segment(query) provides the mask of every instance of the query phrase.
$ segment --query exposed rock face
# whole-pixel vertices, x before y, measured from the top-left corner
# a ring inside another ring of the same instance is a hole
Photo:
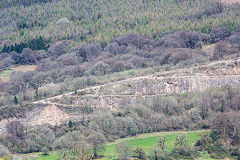
[[[60,124],[68,119],[69,119],[69,115],[60,109],[55,105],[49,105],[41,109],[39,108],[36,109],[29,114],[28,114],[27,118],[23,118],[19,119],[16,118],[4,119],[0,121],[0,134],[7,133],[7,131],[6,126],[9,122],[18,120],[20,122],[24,125],[27,126],[38,126],[46,124],[55,125]]]
[[[64,112],[55,105],[48,105],[50,106],[46,106],[42,111],[37,114],[33,116],[28,120],[27,120],[26,124],[32,126],[34,126],[46,124],[56,125],[61,123],[65,121],[69,118],[69,116],[68,114]]]
[[[72,96],[73,103],[77,106],[89,106],[97,108],[107,107],[113,110],[120,108],[127,105],[134,104],[139,101],[143,98],[151,97],[161,95],[166,95],[179,94],[187,92],[199,91],[203,91],[209,88],[215,88],[225,86],[234,86],[240,84],[240,65],[237,63],[223,64],[225,63],[206,67],[202,67],[195,70],[186,70],[172,74],[168,75],[157,75],[147,76],[142,78],[126,81],[119,83],[113,83],[102,86],[93,90],[89,89],[83,91],[79,93],[79,96]],[[61,103],[61,100],[57,102]]]
[[[143,79],[133,83],[129,84],[122,84],[109,86],[103,89],[101,89],[96,93],[92,95],[86,95],[76,98],[75,104],[79,106],[87,105],[98,108],[107,107],[111,109],[115,109],[121,107],[131,104],[135,104],[139,99],[160,95],[166,95],[177,94],[186,92],[199,91],[203,91],[209,88],[215,88],[228,85],[234,86],[240,83],[240,76],[236,75],[230,76],[199,76],[183,77],[163,78],[153,77],[149,79]]]
[[[225,86],[234,86],[240,84],[240,66],[238,61],[224,61],[222,62],[215,62],[207,65],[190,68],[171,71],[160,73],[154,75],[138,77],[121,81],[108,83],[107,84],[78,90],[78,95],[76,95],[72,92],[32,103],[32,105],[42,104],[46,107],[35,108],[26,118],[19,120],[24,124],[34,126],[46,124],[57,125],[69,119],[77,120],[83,118],[84,118],[84,107],[86,106],[94,108],[102,108],[106,107],[112,110],[117,110],[122,107],[129,105],[133,105],[141,101],[142,99],[161,95],[166,95],[179,94],[187,92],[199,91],[203,91],[209,88],[215,88]],[[7,120],[3,120],[0,124],[0,131],[4,131],[4,126]]]

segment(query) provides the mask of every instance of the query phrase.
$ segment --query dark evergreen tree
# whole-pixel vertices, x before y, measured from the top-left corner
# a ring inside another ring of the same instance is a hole
[[[4,53],[10,52],[9,51],[9,46],[8,48],[6,44],[4,44],[4,46],[1,52]]]
[[[69,128],[72,128],[73,126],[73,122],[70,120],[68,124]]]
[[[74,92],[75,96],[77,93],[77,89],[75,89]]]
[[[19,103],[19,101],[17,97],[18,96],[14,96],[14,103],[17,104]]]

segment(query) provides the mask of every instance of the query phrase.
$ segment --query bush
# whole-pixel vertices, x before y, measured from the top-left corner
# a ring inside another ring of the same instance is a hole
[[[192,58],[193,51],[190,49],[173,49],[170,51],[169,49],[169,52],[171,52],[171,55],[168,60],[168,63],[171,63],[176,64],[180,62],[181,61],[185,61],[191,58]]]
[[[135,157],[136,157],[140,160],[146,160],[147,158],[146,153],[143,149],[138,147],[138,148],[135,149],[134,154],[135,152]]]
[[[91,74],[94,75],[100,76],[101,75],[109,74],[110,72],[110,66],[107,64],[101,61],[101,62],[96,63],[92,68],[90,71]]]
[[[175,154],[178,154],[182,156],[188,156],[188,157],[192,156],[195,152],[190,146],[189,147],[188,140],[185,135],[179,135],[181,136],[176,136],[175,143],[174,147],[172,152]]]
[[[0,145],[0,158],[5,157],[3,156],[7,157],[11,157],[11,153],[10,152],[7,148],[8,147],[6,147],[1,144]]]
[[[67,53],[67,47],[69,46],[70,42],[71,41],[63,40],[65,41],[60,41],[55,43],[49,48],[48,49],[48,55],[51,56],[56,57],[61,55]]]
[[[21,53],[13,52],[11,52],[11,54],[15,64],[35,64],[37,60],[36,51],[33,51],[29,48],[24,48]]]
[[[240,157],[240,148],[234,148],[232,152],[231,151],[231,156],[233,156]]]
[[[3,160],[11,160],[11,157],[9,157],[5,155],[4,157],[3,155]]]
[[[201,34],[201,39],[202,41],[205,45],[210,43],[211,42],[211,38],[210,34]]]
[[[157,40],[156,44],[158,47],[162,46],[160,47],[169,48],[184,48],[185,46],[185,39],[180,35],[182,35],[181,32],[177,32],[175,33],[169,32],[171,33],[167,33],[163,34],[161,38]]]
[[[75,146],[80,144],[86,141],[84,136],[80,133],[82,132],[76,131],[72,131],[74,132],[70,132],[61,137],[57,139],[56,140],[54,143],[54,147],[56,150],[73,149]]]
[[[74,132],[70,132],[61,137],[56,140],[54,145],[56,150],[58,150],[59,158],[62,159],[84,159],[91,159],[91,151],[92,151],[90,147],[86,141],[85,137],[82,135],[80,131],[72,131]]]
[[[45,146],[46,147],[43,147],[41,151],[42,151],[44,155],[48,155],[49,149],[49,148]]]
[[[224,27],[220,27],[218,28],[213,28],[213,29],[210,33],[211,38],[211,42],[214,43],[220,41],[229,36],[230,36],[231,33],[228,28]]]
[[[94,133],[93,133],[88,136],[87,139],[89,143],[90,144],[91,144],[93,151],[93,158],[96,158],[100,156],[101,154],[105,149],[104,143],[106,140],[104,135],[100,133],[96,133],[98,132]]]
[[[146,68],[147,66],[146,59],[141,57],[135,56],[131,58],[128,62],[132,63],[135,67],[140,68]]]
[[[230,43],[232,47],[237,48],[240,50],[240,32],[238,33],[236,33],[232,35],[228,38],[228,40]]]
[[[112,67],[111,71],[114,72],[120,72],[126,70],[126,67],[124,63],[120,61],[119,61],[115,63]]]
[[[12,121],[8,123],[7,122],[6,126],[8,133],[13,135],[14,136],[21,138],[23,138],[26,134],[26,130],[24,126],[18,121]]]
[[[130,143],[124,142],[120,142],[122,143],[118,143],[116,146],[116,152],[118,156],[118,159],[123,160],[127,160],[130,156],[132,153],[132,145]]]
[[[107,44],[107,45],[104,49],[104,51],[110,53],[114,55],[119,55],[128,53],[127,52],[127,46],[118,46],[120,45],[116,42],[114,42]]]
[[[226,42],[220,41],[222,42],[217,43],[214,49],[213,56],[210,58],[213,60],[217,60],[222,59],[226,54],[227,56],[228,51],[228,47]]]
[[[121,46],[123,45],[125,46],[129,46],[131,45],[139,49],[147,50],[151,50],[153,48],[154,42],[155,41],[151,40],[148,38],[144,36],[135,34],[130,34],[128,35],[119,37],[114,40]]]
[[[61,56],[57,59],[61,60],[59,61],[63,63],[63,65],[69,66],[70,65],[77,65],[79,63],[78,60],[77,56],[73,54],[66,54],[62,56]]]
[[[155,148],[154,149],[148,157],[149,160],[173,160],[174,158],[170,156],[167,152],[161,150],[161,149],[157,147]]]
[[[48,84],[42,87],[39,87],[38,90],[38,94],[40,97],[44,97],[53,96],[59,94],[61,89],[60,86],[61,85],[55,84]]]

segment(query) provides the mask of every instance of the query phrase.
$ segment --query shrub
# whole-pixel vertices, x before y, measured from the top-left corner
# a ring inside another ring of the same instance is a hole
[[[63,40],[65,41],[60,41],[55,43],[50,47],[48,49],[48,55],[51,56],[56,57],[61,55],[67,53],[67,47],[69,46],[70,42],[71,41]]]
[[[9,157],[5,155],[4,157],[3,155],[3,160],[11,160],[11,157]]]
[[[61,89],[59,85],[57,84],[47,84],[46,86],[40,87],[38,89],[38,94],[41,98],[41,96],[45,97],[52,96],[59,94],[59,93]]]
[[[86,141],[84,136],[80,133],[82,132],[76,131],[72,131],[74,132],[70,132],[61,137],[57,139],[56,140],[54,143],[54,147],[56,150],[73,149],[76,145],[80,145],[80,144],[85,142]]]
[[[120,46],[117,42],[113,42],[108,44],[107,45],[104,49],[105,52],[108,52],[114,55],[125,54],[127,53],[127,46]]]
[[[123,160],[127,160],[130,156],[132,153],[132,145],[130,143],[124,142],[120,142],[122,143],[118,143],[116,146],[116,152],[118,156],[118,159]]]
[[[62,64],[67,66],[72,65],[77,65],[79,63],[78,60],[77,56],[73,54],[66,54],[60,57],[59,58],[60,62],[64,63]]]
[[[186,156],[189,157],[194,155],[195,153],[195,152],[191,147],[188,142],[188,140],[185,135],[179,135],[181,136],[176,136],[175,143],[174,147],[172,152],[175,154],[178,154],[182,156]]]
[[[42,151],[44,155],[48,155],[49,149],[49,148],[45,146],[46,147],[43,147],[41,151]]]
[[[24,126],[18,121],[12,121],[8,123],[7,122],[6,126],[8,133],[13,135],[14,136],[21,138],[23,138],[26,134],[26,130]]]
[[[222,42],[217,43],[214,49],[213,56],[211,58],[212,60],[216,60],[221,59],[228,53],[228,47],[226,43],[227,42],[220,41]]]
[[[171,63],[176,64],[180,62],[181,61],[185,61],[191,58],[192,58],[193,51],[190,49],[182,49],[178,48],[180,49],[172,49],[171,51],[169,50],[168,52],[171,52],[171,55],[168,60],[168,63]]]
[[[153,41],[146,37],[141,35],[133,34],[128,34],[130,35],[122,36],[121,36],[115,39],[115,40],[120,46],[124,45],[125,46],[130,46],[130,45],[134,46],[139,49],[147,50],[151,50],[154,44],[154,41]]]
[[[201,48],[201,41],[202,43],[201,38],[199,34],[200,33],[194,32],[190,33],[188,33],[189,35],[188,34],[189,39],[188,37],[187,47],[190,48]]]
[[[146,68],[147,66],[146,59],[141,57],[135,56],[131,58],[128,62],[132,63],[135,67],[140,68]]]
[[[157,146],[163,151],[167,150],[166,149],[166,137],[160,137],[158,141]]]
[[[202,41],[205,45],[211,42],[211,38],[210,34],[201,34],[201,39]]]
[[[151,153],[148,158],[150,159],[148,160],[172,160],[173,158],[166,152],[161,150],[160,148],[156,147],[155,147],[153,151]]]
[[[224,27],[220,27],[218,28],[212,28],[214,29],[210,32],[211,38],[211,42],[214,43],[220,41],[229,36],[230,36],[231,33],[228,28]]]
[[[114,72],[120,72],[126,70],[126,67],[124,63],[120,61],[117,62],[112,66],[111,71]]]
[[[9,53],[12,55],[12,59],[13,59],[15,64],[35,64],[37,59],[36,52],[37,51],[33,51],[29,48],[24,48],[21,53],[13,52]]]
[[[11,154],[7,147],[6,147],[1,144],[0,145],[0,156],[1,158],[5,156],[10,157],[11,157]]]
[[[85,138],[81,133],[80,131],[72,131],[74,132],[70,132],[59,138],[55,141],[55,149],[58,150],[58,154],[60,159],[81,159],[86,160],[91,159],[91,151],[92,151],[90,147],[86,142]]]
[[[109,74],[110,72],[110,66],[107,64],[101,61],[97,63],[91,68],[90,73],[94,75],[100,76],[101,75]]]
[[[141,148],[138,147],[134,150],[135,156],[136,157],[140,160],[146,160],[147,159],[146,152]]]
[[[231,151],[231,156],[233,156],[240,157],[240,148],[234,148],[232,152]]]
[[[239,49],[240,51],[240,32],[238,33],[236,33],[232,35],[228,38],[228,40],[232,46],[233,47],[235,47]]]
[[[200,148],[200,149],[204,149],[203,150],[207,148],[208,146],[212,144],[212,139],[208,133],[205,134],[204,133],[196,143],[195,146],[201,147]]]
[[[93,133],[88,136],[87,139],[89,143],[90,144],[92,145],[93,153],[94,154],[93,157],[95,158],[99,157],[101,153],[105,150],[104,143],[106,140],[104,135],[100,133],[96,133],[98,132],[94,133]]]
[[[167,33],[163,34],[161,38],[157,40],[156,45],[159,46],[167,48],[181,48],[185,47],[185,39],[183,39],[182,35],[181,37],[181,32],[177,32],[175,33],[169,32],[171,33]]]

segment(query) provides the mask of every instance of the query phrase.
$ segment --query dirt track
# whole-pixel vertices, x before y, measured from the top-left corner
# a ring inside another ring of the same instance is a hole
[[[179,69],[171,71],[166,71],[164,72],[151,75],[143,76],[132,78],[127,79],[113,82],[111,82],[101,85],[89,87],[77,90],[77,92],[82,92],[90,90],[97,90],[104,86],[109,85],[113,85],[125,82],[130,82],[134,81],[148,78],[161,77],[165,77],[178,78],[180,75],[180,77],[189,76],[189,77],[192,76],[188,74],[193,74],[202,70],[204,70],[209,69],[209,68],[223,65],[226,66],[230,64],[232,64],[236,61],[240,61],[240,59],[236,60],[230,60],[213,62],[208,64],[203,65],[189,68]],[[31,103],[36,104],[51,104],[62,105],[60,104],[59,104],[51,102],[51,100],[56,99],[60,99],[64,96],[70,96],[74,94],[73,90],[72,92],[65,93],[57,96],[52,97],[37,101]],[[204,72],[201,76],[203,77],[207,76],[208,77],[210,75],[206,75]]]

